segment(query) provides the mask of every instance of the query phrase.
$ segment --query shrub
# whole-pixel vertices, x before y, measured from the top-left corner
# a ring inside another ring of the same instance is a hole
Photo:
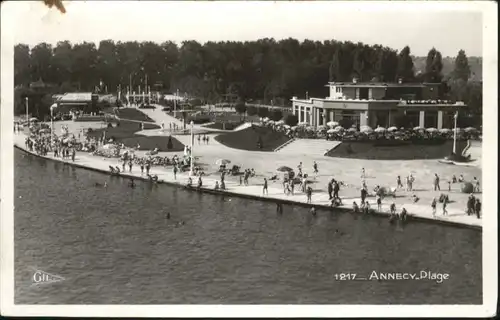
[[[347,118],[344,118],[339,121],[339,125],[346,129],[347,129],[351,128],[353,124],[354,124],[352,120]]]
[[[247,109],[247,114],[250,116],[256,115],[258,110],[257,109],[255,106],[248,106]]]
[[[290,114],[286,116],[284,121],[286,122],[284,123],[292,127],[297,125],[298,121],[298,117],[296,115]]]
[[[271,112],[271,116],[270,116],[273,121],[278,121],[282,119],[283,115],[282,111],[278,109],[275,109]]]
[[[258,116],[262,118],[267,117],[269,113],[268,109],[263,107],[259,107],[257,112]]]
[[[473,192],[474,188],[472,183],[468,182],[464,182],[462,185],[461,189],[462,193],[467,193],[469,194]]]

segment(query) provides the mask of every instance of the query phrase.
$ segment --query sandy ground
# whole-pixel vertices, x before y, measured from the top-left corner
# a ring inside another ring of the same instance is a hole
[[[404,205],[422,213],[431,213],[430,203],[434,197],[438,197],[442,193],[448,194],[451,201],[447,209],[455,215],[464,215],[468,219],[465,211],[468,194],[461,193],[459,184],[451,184],[451,191],[448,191],[448,182],[453,175],[463,174],[465,180],[469,181],[476,177],[481,181],[482,171],[480,167],[467,167],[448,165],[440,163],[436,160],[410,160],[400,161],[388,160],[384,161],[378,160],[344,159],[319,156],[305,156],[295,157],[285,154],[269,152],[243,151],[229,148],[212,139],[218,133],[213,133],[208,144],[200,143],[196,139],[193,149],[197,162],[211,178],[219,178],[218,167],[215,163],[217,159],[227,159],[243,168],[252,168],[257,172],[257,176],[250,179],[250,185],[262,185],[264,177],[272,176],[277,168],[284,165],[296,169],[300,161],[303,165],[303,172],[313,176],[313,162],[317,161],[319,172],[314,178],[313,189],[313,195],[326,194],[328,181],[332,178],[345,182],[347,187],[341,187],[340,196],[347,201],[352,198],[359,198],[362,181],[361,176],[361,169],[365,168],[367,186],[371,191],[377,185],[384,187],[396,187],[396,176],[400,175],[404,184],[404,177],[411,173],[416,179],[413,187],[415,192],[408,192],[399,188],[396,199],[389,198],[384,202],[395,202],[398,208]],[[71,132],[76,132],[83,127],[99,127],[99,124],[91,123],[59,122],[55,124],[57,132],[62,124],[68,125]],[[434,191],[433,182],[434,172],[441,177],[441,191]],[[190,145],[190,136],[186,135],[175,136],[186,145]],[[229,181],[239,185],[239,177],[225,177]],[[269,183],[271,187],[281,188],[281,181]],[[411,199],[414,193],[421,199],[415,205]],[[160,152],[160,156],[171,156],[176,153]],[[146,151],[140,151],[136,153],[141,157]],[[481,192],[474,195],[482,200]],[[442,207],[438,204],[438,214]],[[306,197],[299,192],[301,198]]]

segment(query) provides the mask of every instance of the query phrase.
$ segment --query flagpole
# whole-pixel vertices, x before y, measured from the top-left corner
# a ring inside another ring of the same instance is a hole
[[[457,130],[457,124],[458,112],[457,110],[454,116],[454,133],[453,150],[453,154],[456,154],[456,146]]]

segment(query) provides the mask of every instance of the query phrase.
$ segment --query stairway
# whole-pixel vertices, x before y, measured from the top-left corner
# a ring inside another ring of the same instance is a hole
[[[327,141],[323,139],[297,139],[283,147],[276,151],[276,152],[284,154],[297,155],[303,154],[312,155],[318,155],[322,156],[332,149],[338,146],[342,142],[336,141]]]

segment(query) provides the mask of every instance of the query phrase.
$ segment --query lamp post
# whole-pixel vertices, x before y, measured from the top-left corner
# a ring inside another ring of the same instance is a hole
[[[29,129],[29,116],[28,114],[29,108],[28,99],[29,101],[28,97],[25,97],[26,109],[26,118],[28,126]]]
[[[190,171],[189,175],[192,176],[193,176],[194,172],[194,159],[193,155],[194,137],[193,130],[194,126],[194,122],[192,121],[190,122],[191,130],[191,140],[190,157]]]
[[[176,113],[177,103],[177,99],[179,95],[179,90],[178,88],[174,94],[174,118],[176,118]]]
[[[454,117],[454,133],[453,150],[453,154],[456,154],[456,146],[457,130],[457,125],[458,111],[456,111]]]
[[[51,136],[52,138],[54,134],[53,133],[54,128],[53,123],[53,112],[54,106],[51,106],[50,108],[51,124]]]

